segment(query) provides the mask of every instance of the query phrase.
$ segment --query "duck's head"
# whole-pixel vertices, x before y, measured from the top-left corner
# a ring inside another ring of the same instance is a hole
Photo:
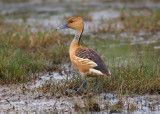
[[[83,19],[80,17],[73,17],[69,19],[68,19],[67,23],[62,26],[56,28],[56,30],[65,29],[71,28],[72,29],[78,31],[82,31],[83,29]]]

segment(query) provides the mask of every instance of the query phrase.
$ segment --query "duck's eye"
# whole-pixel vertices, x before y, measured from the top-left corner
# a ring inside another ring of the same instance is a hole
[[[70,21],[70,23],[73,23],[73,21]]]

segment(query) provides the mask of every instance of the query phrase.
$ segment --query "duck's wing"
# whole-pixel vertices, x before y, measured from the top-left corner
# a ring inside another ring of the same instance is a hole
[[[100,55],[97,54],[97,52],[89,48],[82,47],[82,48],[77,49],[75,53],[75,56],[81,59],[87,60],[85,59],[87,59],[93,62],[95,65],[92,69],[100,71],[102,74],[109,76],[111,75],[110,72],[105,64],[103,60],[100,56]]]

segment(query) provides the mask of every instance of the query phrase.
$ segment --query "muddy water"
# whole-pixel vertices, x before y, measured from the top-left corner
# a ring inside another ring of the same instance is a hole
[[[27,113],[38,113],[53,112],[70,111],[72,108],[72,98],[65,97],[58,99],[51,97],[53,98],[47,98],[42,94],[41,94],[35,90],[34,91],[28,90],[24,90],[18,86],[17,88],[15,87],[8,87],[2,86],[0,89],[0,110],[1,108],[0,113],[14,113],[18,112]]]
[[[0,113],[14,113],[18,112],[25,113],[51,113],[55,112],[62,113],[66,113],[75,112],[75,110],[74,106],[75,100],[71,97],[59,97],[61,98],[53,97],[45,97],[48,95],[44,95],[37,91],[33,89],[33,90],[26,89],[18,87],[10,87],[2,86],[0,89]],[[119,113],[131,113],[135,114],[148,113],[156,113],[158,114],[160,111],[160,96],[153,95],[137,96],[132,97],[128,96],[122,96],[122,101],[124,105],[125,106],[121,109],[117,109],[116,111],[111,110],[111,106],[112,107],[117,104],[118,100],[119,102],[119,97],[115,94],[109,94],[104,93],[99,95],[95,95],[93,99],[97,101],[101,109],[100,113],[108,113],[112,112]],[[86,98],[85,100],[83,96],[76,97],[84,102],[84,106],[86,106]],[[107,106],[109,105],[110,107],[106,109],[106,104]]]
[[[13,113],[17,112],[28,113],[45,113],[50,112],[48,113],[63,112],[74,112],[73,103],[72,97],[63,97],[57,98],[55,95],[54,97],[48,94],[43,94],[45,93],[40,92],[38,88],[43,86],[46,83],[51,83],[61,81],[71,78],[73,74],[67,75],[66,71],[67,72],[70,72],[70,68],[67,66],[71,66],[67,64],[65,64],[62,69],[64,69],[64,67],[68,67],[60,73],[56,72],[42,73],[37,75],[38,78],[28,83],[23,85],[19,85],[1,86],[0,91],[0,113]]]
[[[123,113],[131,113],[135,114],[148,113],[159,113],[160,111],[160,96],[156,95],[145,95],[143,96],[133,96],[135,97],[127,96],[122,96],[122,101],[124,105],[124,106],[125,107],[120,110],[118,110],[119,114],[120,112]],[[106,105],[103,105],[106,104],[105,101],[109,102],[107,103],[111,105],[112,105],[116,104],[119,100],[119,99],[116,95],[112,94],[105,94],[105,93],[100,95],[100,98],[103,99],[105,98],[104,102],[102,99],[103,104],[102,106],[102,107]],[[131,107],[133,108],[132,106],[134,106],[134,109],[132,111]],[[112,110],[109,110],[111,109],[107,110],[109,112]]]

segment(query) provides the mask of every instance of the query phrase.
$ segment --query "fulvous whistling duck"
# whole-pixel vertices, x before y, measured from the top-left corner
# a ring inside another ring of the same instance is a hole
[[[80,44],[81,37],[84,29],[83,19],[80,17],[73,17],[69,19],[68,18],[67,24],[64,24],[64,25],[57,28],[55,30],[66,29],[70,28],[76,31],[75,37],[74,38],[70,45],[69,52],[71,62],[77,67],[80,72],[81,72],[83,81],[82,85],[78,88],[76,92],[80,92],[81,88],[85,86],[86,82],[86,77],[89,76],[95,76],[93,77],[100,76],[111,76],[111,74],[107,67],[106,67],[105,63],[101,57],[97,54],[97,52],[91,49],[84,47],[83,48]],[[70,90],[68,91],[72,91],[74,90]]]

